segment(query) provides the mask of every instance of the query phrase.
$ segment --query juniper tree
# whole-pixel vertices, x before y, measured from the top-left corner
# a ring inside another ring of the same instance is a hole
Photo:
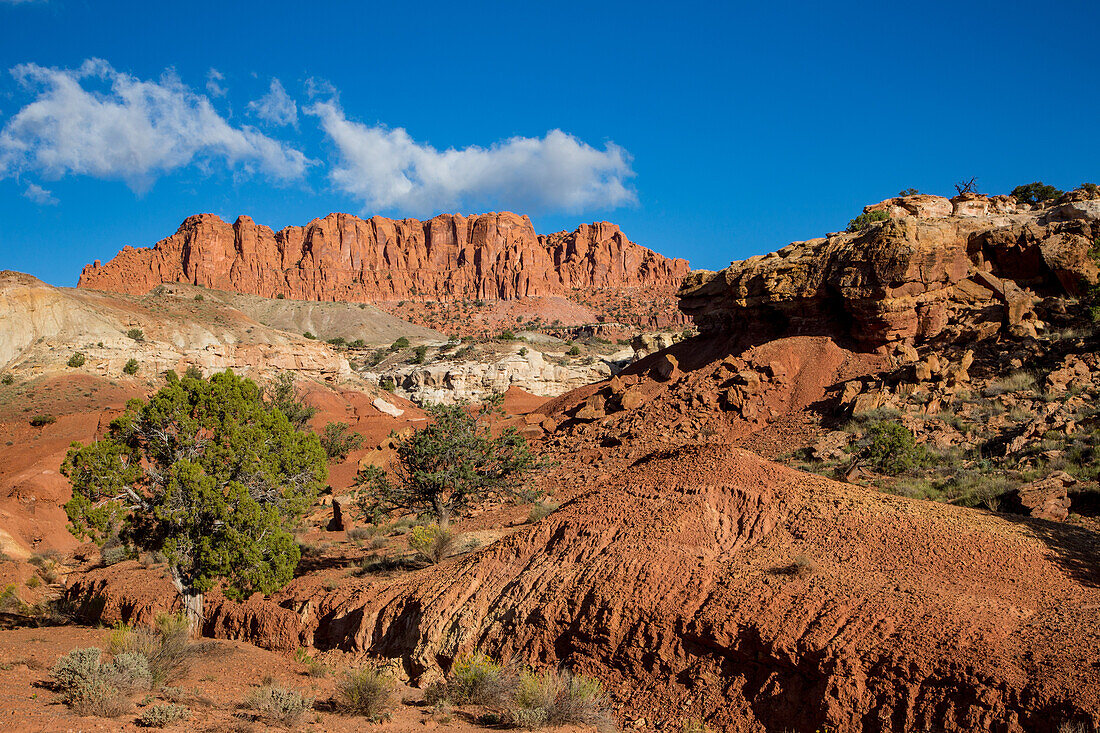
[[[497,408],[499,400],[490,400],[476,413],[471,413],[464,404],[424,406],[431,421],[428,426],[400,440],[396,448],[398,461],[390,475],[374,466],[366,469],[358,475],[357,507],[366,516],[376,516],[379,511],[406,510],[435,517],[444,528],[455,515],[463,513],[473,505],[493,498],[533,500],[537,494],[524,488],[526,477],[542,465],[531,451],[527,442],[514,428],[507,428],[494,439],[487,419]]]
[[[123,415],[112,421],[107,436],[86,446],[74,442],[61,468],[72,484],[73,497],[65,506],[71,532],[78,538],[102,542],[114,536],[135,547],[164,554],[172,578],[194,629],[203,620],[203,594],[223,580],[226,595],[239,598],[257,591],[269,594],[291,580],[301,554],[289,527],[306,512],[327,479],[326,457],[316,435],[296,429],[278,407],[264,401],[256,383],[227,371],[205,379],[191,375],[180,379],[169,371],[168,384],[146,402],[132,399]]]

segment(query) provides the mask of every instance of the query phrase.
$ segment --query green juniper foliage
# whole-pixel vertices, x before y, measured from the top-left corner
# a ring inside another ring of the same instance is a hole
[[[1062,191],[1053,186],[1045,184],[1040,181],[1018,186],[1012,190],[1011,195],[1017,199],[1020,203],[1035,204],[1048,200],[1055,199],[1062,195]]]
[[[316,435],[298,430],[277,407],[264,401],[256,383],[227,371],[205,379],[168,374],[168,384],[146,402],[131,400],[124,414],[112,422],[107,437],[89,445],[73,444],[61,468],[73,486],[73,498],[65,506],[73,535],[101,542],[117,533],[126,544],[163,554],[194,625],[201,620],[201,595],[224,578],[229,597],[244,597],[255,591],[270,593],[290,581],[301,554],[289,528],[308,508],[327,479],[326,457]]]
[[[426,514],[437,518],[445,528],[452,517],[489,498],[534,499],[532,493],[523,489],[526,477],[541,465],[530,450],[527,441],[513,428],[506,428],[498,438],[494,438],[487,423],[488,416],[498,408],[499,399],[488,401],[477,414],[471,414],[466,405],[425,405],[432,424],[403,439],[397,447],[398,463],[393,478],[373,466],[360,473],[357,505],[365,515],[373,517],[382,512],[398,509]]]

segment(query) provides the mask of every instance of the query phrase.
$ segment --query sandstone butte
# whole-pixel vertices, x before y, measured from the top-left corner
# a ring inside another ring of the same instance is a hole
[[[187,217],[176,233],[150,248],[126,247],[106,265],[97,261],[84,268],[77,287],[139,295],[164,282],[182,282],[262,296],[321,301],[387,302],[404,300],[509,299],[566,294],[576,289],[653,288],[672,294],[690,269],[686,260],[666,258],[627,239],[616,225],[605,222],[583,225],[571,232],[537,235],[529,217],[504,212],[475,215],[445,214],[426,221],[373,217],[367,220],[336,212],[303,227],[291,226],[276,232],[242,215],[231,225],[211,213]]]

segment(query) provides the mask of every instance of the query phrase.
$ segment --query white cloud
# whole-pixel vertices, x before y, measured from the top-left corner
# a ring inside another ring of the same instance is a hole
[[[8,4],[12,5],[27,4],[36,4],[40,3],[44,4],[48,0],[0,0],[0,4]]]
[[[52,192],[34,183],[29,183],[22,195],[26,198],[40,205],[47,206],[57,205],[59,202]]]
[[[249,102],[248,107],[257,117],[275,125],[295,125],[297,121],[297,107],[295,102],[287,93],[278,78],[273,78],[268,93],[259,99]]]
[[[542,138],[513,137],[484,148],[476,146],[441,151],[413,140],[404,129],[369,126],[348,120],[335,102],[317,102],[304,111],[319,118],[322,128],[336,146],[340,161],[329,175],[339,189],[362,200],[367,209],[399,210],[422,215],[462,207],[503,207],[533,213],[552,211],[576,212],[589,208],[608,208],[634,202],[637,198],[624,182],[633,175],[629,153],[610,142],[601,151],[560,130],[551,130]]]
[[[159,81],[144,81],[116,70],[104,60],[90,59],[78,69],[68,70],[25,64],[12,69],[13,76],[38,96],[14,115],[0,131],[0,178],[32,169],[51,178],[71,174],[122,180],[137,192],[148,188],[159,175],[198,162],[208,162],[218,159],[249,172],[258,169],[275,178],[286,180],[302,177],[311,162],[301,152],[248,126],[234,127],[215,111],[207,97],[195,93],[171,73],[165,73]]]
[[[223,74],[214,68],[210,68],[207,75],[206,90],[214,98],[225,96],[228,91],[221,83],[225,78]]]

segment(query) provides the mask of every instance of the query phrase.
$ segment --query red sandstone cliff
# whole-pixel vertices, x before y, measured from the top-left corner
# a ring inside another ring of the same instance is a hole
[[[467,216],[445,214],[423,222],[413,219],[394,220],[378,216],[365,220],[349,214],[331,214],[304,227],[288,227],[277,232],[242,215],[232,226],[213,214],[190,216],[175,234],[148,248],[126,247],[110,262],[85,266],[77,287],[140,294],[163,282],[184,282],[269,297],[280,295],[301,300],[364,301],[475,299],[505,299],[563,294],[571,290],[613,287],[656,287],[673,293],[689,269],[687,260],[666,258],[627,239],[615,224],[601,222],[546,236],[537,235],[528,217],[506,212]]]

